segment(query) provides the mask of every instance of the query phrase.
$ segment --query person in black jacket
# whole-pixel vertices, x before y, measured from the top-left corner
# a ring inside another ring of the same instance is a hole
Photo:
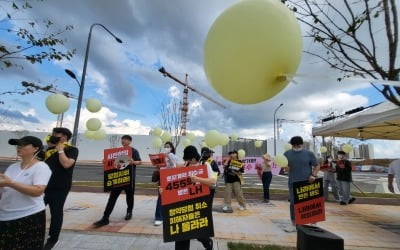
[[[51,249],[57,244],[63,221],[63,208],[68,194],[71,188],[73,171],[79,152],[78,148],[67,143],[73,135],[69,129],[61,127],[57,127],[52,130],[52,135],[49,139],[48,143],[48,147],[45,153],[45,161],[52,171],[52,175],[45,190],[44,201],[46,205],[49,205],[51,217],[48,238],[44,247],[45,250]]]
[[[341,193],[340,201],[340,205],[345,205],[350,204],[356,200],[354,197],[351,197],[351,190],[350,185],[352,181],[352,169],[351,162],[346,159],[346,153],[343,151],[338,151],[338,159],[336,163],[337,182],[339,190],[340,195]]]

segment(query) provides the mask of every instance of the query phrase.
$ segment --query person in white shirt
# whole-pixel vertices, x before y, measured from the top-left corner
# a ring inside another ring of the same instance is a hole
[[[46,221],[43,194],[52,173],[48,165],[40,160],[44,158],[43,146],[42,142],[39,138],[31,136],[26,136],[20,139],[10,139],[8,144],[17,146],[17,154],[22,160],[12,164],[6,169],[5,173],[0,173],[0,249],[42,249],[44,241]]]
[[[164,145],[164,150],[166,166],[165,168],[175,168],[178,161],[173,143],[168,141]],[[159,190],[158,196],[155,214],[155,220],[154,225],[159,227],[162,223],[163,219],[162,215],[162,211],[161,200],[160,192]]]
[[[393,179],[396,178],[397,186],[400,191],[400,159],[396,159],[398,160],[394,160],[389,166],[388,177],[388,188],[390,192],[394,193]]]

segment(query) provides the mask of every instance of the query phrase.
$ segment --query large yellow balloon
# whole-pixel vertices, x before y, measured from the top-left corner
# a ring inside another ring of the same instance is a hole
[[[279,154],[275,156],[275,160],[274,158],[276,164],[281,167],[286,167],[288,164],[288,159],[283,155],[281,154]]]
[[[86,100],[86,107],[90,112],[94,113],[100,111],[101,107],[102,109],[102,105],[101,103],[98,99],[94,98],[90,98]]]
[[[46,99],[45,104],[47,108],[51,113],[55,114],[59,114],[63,113],[68,110],[69,106],[70,108],[70,103],[68,98],[65,96],[61,94],[50,94]]]
[[[238,138],[237,134],[234,133],[230,135],[231,142],[232,141],[237,141],[238,139]]]
[[[351,145],[347,144],[346,144],[342,146],[342,150],[346,153],[348,153],[352,151],[353,149]]]
[[[87,129],[91,131],[95,131],[99,130],[102,124],[100,120],[96,118],[89,118],[91,119],[87,120],[86,125]]]
[[[320,152],[322,153],[326,153],[327,151],[327,147],[323,146],[320,147]]]
[[[292,12],[278,0],[247,0],[241,1],[224,11],[215,21],[209,31],[205,42],[204,57],[204,68],[209,81],[216,91],[225,98],[233,102],[241,104],[252,104],[261,102],[275,96],[290,82],[282,75],[295,73],[300,62],[302,51],[302,37],[299,25]]]
[[[206,133],[205,137],[205,141],[207,145],[211,148],[213,148],[219,144],[219,139],[220,135],[218,131],[214,130],[210,130]]]

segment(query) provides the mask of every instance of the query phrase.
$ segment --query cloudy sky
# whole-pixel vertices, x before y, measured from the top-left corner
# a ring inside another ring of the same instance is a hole
[[[94,23],[101,23],[122,40],[122,44],[116,42],[105,30],[97,25],[93,30],[85,84],[84,98],[98,98],[104,105],[101,111],[94,114],[82,109],[79,131],[84,133],[86,120],[92,117],[98,117],[102,122],[102,127],[109,133],[148,134],[151,129],[160,126],[160,110],[162,105],[174,99],[178,100],[182,99],[182,86],[158,72],[158,67],[163,66],[172,74],[183,81],[188,73],[188,84],[227,106],[225,110],[194,93],[189,93],[189,122],[186,129],[200,135],[213,128],[228,134],[235,133],[244,138],[269,139],[273,137],[273,112],[283,102],[282,106],[277,113],[277,117],[284,120],[280,129],[280,138],[286,140],[295,135],[301,135],[307,139],[311,138],[311,128],[321,118],[333,111],[339,114],[360,106],[367,106],[383,101],[383,97],[366,82],[360,81],[335,82],[340,73],[330,71],[328,67],[317,59],[309,57],[304,53],[297,73],[307,77],[298,77],[277,95],[270,99],[260,103],[249,105],[236,104],[225,99],[212,88],[204,72],[203,61],[203,48],[208,31],[215,20],[224,10],[237,2],[233,0],[205,0],[201,1],[185,0],[166,1],[162,0],[126,0],[122,1],[94,0],[85,0],[53,1],[45,0],[41,2],[32,1],[33,8],[26,12],[14,13],[17,20],[10,22],[6,20],[6,12],[13,13],[8,3],[0,2],[0,28],[20,26],[30,19],[41,20],[48,17],[58,28],[73,25],[74,29],[63,34],[66,39],[65,49],[76,49],[76,54],[71,61],[65,61],[54,63],[32,64],[20,62],[24,69],[16,68],[0,71],[0,92],[21,89],[20,82],[24,80],[52,84],[62,91],[67,91],[78,97],[79,88],[74,80],[64,73],[64,69],[69,69],[81,78],[86,45],[90,26]],[[12,95],[0,95],[5,104],[0,106],[1,123],[0,128],[9,130],[24,129],[38,131],[50,131],[55,125],[57,118],[46,109],[44,100],[50,93],[40,92],[26,96]],[[369,141],[375,144],[375,157],[400,157],[400,153],[388,150],[400,146],[399,142]],[[77,104],[76,100],[71,100],[71,106],[64,116],[63,125],[72,129]],[[13,44],[18,39],[1,30],[3,42]],[[312,42],[304,40],[303,49],[308,50],[315,46]]]

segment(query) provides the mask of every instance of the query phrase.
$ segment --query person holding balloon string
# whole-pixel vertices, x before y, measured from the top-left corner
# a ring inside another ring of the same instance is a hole
[[[232,212],[231,200],[234,194],[239,204],[239,210],[242,211],[246,209],[246,204],[243,193],[242,188],[242,173],[244,173],[244,168],[243,163],[239,160],[238,155],[238,151],[234,150],[234,151],[229,152],[229,159],[225,162],[224,167],[225,192],[224,197],[224,205],[222,209],[223,212]]]
[[[177,165],[178,159],[175,154],[176,154],[175,148],[172,142],[169,141],[164,144],[163,154],[164,152],[166,166],[159,169],[160,170],[164,168],[175,168]],[[156,205],[155,216],[155,220],[154,224],[155,226],[159,226],[161,225],[163,221],[162,212],[161,197],[162,189],[158,186],[159,188],[158,193],[158,197]],[[159,186],[159,175],[158,176],[158,180],[157,180]]]

